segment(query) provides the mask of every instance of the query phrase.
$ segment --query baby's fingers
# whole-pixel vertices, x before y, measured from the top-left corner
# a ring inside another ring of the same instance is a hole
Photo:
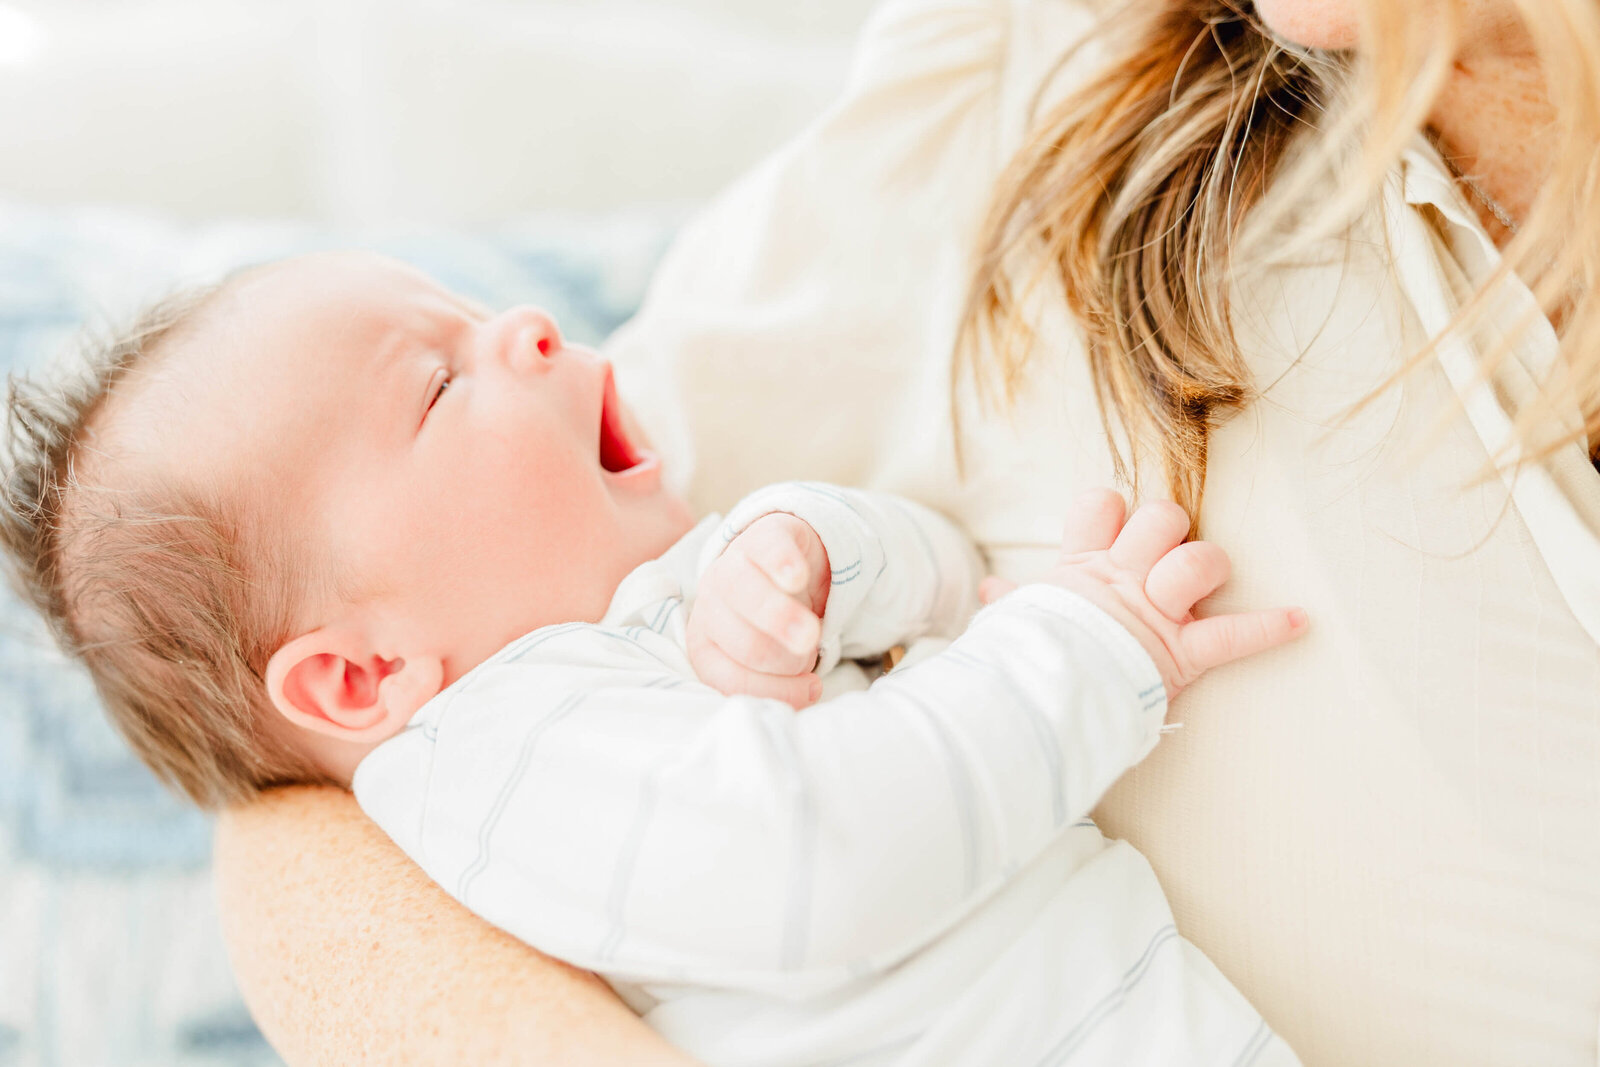
[[[814,540],[817,536],[803,521],[783,513],[774,513],[762,517],[748,527],[735,541],[728,551],[739,553],[757,569],[764,573],[779,590],[793,596],[805,596],[811,585],[813,564],[808,555],[807,537]]]
[[[1150,570],[1144,582],[1145,593],[1152,605],[1171,621],[1179,621],[1186,617],[1197,602],[1210,594],[1226,581],[1230,572],[1230,563],[1226,554],[1221,548],[1209,542],[1195,541],[1179,545],[1161,557]]]
[[[787,674],[770,674],[754,670],[737,662],[713,643],[701,643],[693,652],[693,665],[701,680],[726,695],[747,695],[780,700],[799,710],[815,702],[821,691],[821,680],[815,673]]]
[[[820,620],[807,607],[775,585],[772,578],[748,559],[730,554],[723,557],[714,576],[709,574],[695,611],[704,613],[700,621],[712,638],[731,656],[748,666],[766,673],[796,673],[809,669],[815,658],[821,630]]]
[[[1190,525],[1189,517],[1181,507],[1169,501],[1156,500],[1143,505],[1128,518],[1108,550],[1109,558],[1114,565],[1142,576],[1148,574],[1157,562],[1182,543]]]
[[[1280,645],[1304,633],[1308,626],[1308,618],[1299,607],[1210,617],[1184,624],[1177,633],[1183,661],[1195,675],[1204,671]]]
[[[759,591],[746,584],[729,587],[721,599],[703,598],[696,606],[694,619],[698,633],[744,667],[762,673],[794,675],[810,670],[816,663],[821,623],[797,602],[769,586]]]
[[[1120,493],[1108,488],[1098,488],[1081,493],[1068,510],[1062,537],[1062,554],[1069,555],[1106,550],[1114,543],[1126,520],[1126,502]]]

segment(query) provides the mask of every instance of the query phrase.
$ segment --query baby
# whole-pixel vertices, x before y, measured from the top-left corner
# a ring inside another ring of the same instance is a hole
[[[342,252],[271,264],[155,311],[80,390],[54,393],[13,385],[11,462],[0,529],[29,595],[92,673],[117,725],[155,771],[205,806],[229,802],[286,781],[350,784],[364,809],[443,887],[480,915],[547,952],[598,972],[661,1033],[708,1064],[1285,1064],[1297,1061],[1207,959],[1178,936],[1154,873],[1130,846],[1106,840],[1085,816],[1106,788],[1156,743],[1168,697],[1208,668],[1285,641],[1306,626],[1296,610],[1195,619],[1191,608],[1227,577],[1220,549],[1183,541],[1188,521],[1174,505],[1149,505],[1126,519],[1115,493],[1090,494],[1069,519],[1059,562],[1040,582],[1010,591],[992,579],[975,619],[981,563],[960,532],[931,512],[898,498],[808,483],[771,486],[697,526],[617,398],[609,366],[531,308],[493,315],[393,261]],[[928,637],[955,640],[868,685],[846,661]]]

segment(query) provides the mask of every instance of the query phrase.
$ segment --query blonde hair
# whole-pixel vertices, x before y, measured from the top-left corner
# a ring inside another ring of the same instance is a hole
[[[1033,341],[1023,308],[1042,281],[1057,280],[1085,339],[1088,363],[1120,476],[1137,484],[1136,456],[1160,460],[1174,498],[1197,516],[1203,491],[1209,430],[1253,397],[1252,378],[1234,343],[1227,293],[1240,274],[1280,257],[1286,222],[1307,240],[1339,232],[1367,207],[1403,148],[1424,124],[1455,59],[1459,0],[1395,4],[1364,0],[1362,46],[1354,55],[1289,47],[1266,32],[1247,0],[1147,0],[1124,4],[1104,21],[1101,32],[1116,51],[1100,72],[1041,117],[1000,180],[984,229],[955,375],[975,371],[981,392],[997,381],[1009,400],[1022,378]],[[1600,436],[1600,293],[1600,11],[1592,0],[1516,0],[1543,62],[1564,145],[1527,220],[1505,251],[1503,268],[1527,278],[1544,309],[1560,319],[1568,372],[1516,418],[1526,458],[1537,458],[1584,435]],[[1548,428],[1576,397],[1584,427]],[[1460,314],[1456,328],[1469,329],[1483,302],[1473,300]],[[1485,375],[1510,353],[1510,341],[1485,355]]]
[[[226,288],[222,285],[180,293],[149,308],[127,331],[90,351],[84,375],[43,384],[13,376],[9,382],[4,482],[0,486],[0,539],[19,591],[48,622],[61,647],[87,667],[111,721],[137,754],[163,781],[206,809],[238,801],[276,784],[328,781],[325,775],[266,726],[273,721],[262,678],[267,659],[288,636],[300,568],[293,552],[264,534],[241,500],[172,486],[94,484],[81,478],[85,432],[132,370],[149,368],[194,325]]]

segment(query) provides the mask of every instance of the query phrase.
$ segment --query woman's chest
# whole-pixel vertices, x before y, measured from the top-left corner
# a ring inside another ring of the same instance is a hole
[[[1173,901],[1180,926],[1249,995],[1306,1062],[1559,1063],[1592,1044],[1600,980],[1600,764],[1600,649],[1574,615],[1526,524],[1499,479],[1464,487],[1426,460],[1383,449],[1326,463],[1266,445],[1289,430],[1268,416],[1255,433],[1219,434],[1207,504],[1212,530],[1234,558],[1236,575],[1209,607],[1219,611],[1279,603],[1304,604],[1313,626],[1301,642],[1209,674],[1179,699],[1172,718],[1184,725],[1117,785],[1097,813],[1108,835],[1127,838],[1149,856]]]
[[[1559,481],[1528,511],[1505,479],[1486,472],[1490,454],[1442,367],[1431,363],[1386,390],[1386,377],[1422,340],[1421,325],[1404,304],[1372,291],[1308,297],[1289,286],[1275,297],[1304,313],[1266,324],[1256,352],[1263,395],[1212,434],[1201,532],[1229,550],[1235,574],[1209,606],[1216,611],[1295,603],[1308,609],[1312,631],[1296,644],[1206,675],[1176,703],[1177,731],[1117,785],[1097,813],[1108,835],[1127,838],[1151,858],[1183,928],[1233,978],[1308,1062],[1565,1062],[1592,1043],[1600,978],[1600,650],[1573,605],[1583,603],[1586,541],[1539,524],[1582,519],[1583,470],[1567,470],[1576,499],[1568,500]],[[1078,487],[1109,479],[1109,453],[1070,420],[1098,415],[1063,406],[1017,423],[1032,435],[1021,447],[998,436],[965,502],[988,513],[969,518],[997,568],[1022,578],[1048,565],[1060,516]],[[1068,457],[1052,471],[1040,455]]]

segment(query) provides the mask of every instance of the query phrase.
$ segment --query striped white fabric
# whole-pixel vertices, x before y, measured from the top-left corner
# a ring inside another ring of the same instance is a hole
[[[973,610],[980,563],[964,537],[932,512],[896,498],[811,483],[764,489],[628,576],[601,623],[548,626],[514,642],[427,704],[405,731],[363,760],[353,783],[362,807],[440,884],[478,914],[544,951],[600,973],[663,1034],[708,1064],[1292,1064],[1293,1056],[1209,962],[1180,937],[1152,871],[1130,847],[1106,841],[1085,815],[1111,782],[1154,747],[1167,705],[1160,676],[1136,641],[1096,608],[1057,587],[1030,585],[979,613],[949,647],[862,688],[847,663],[829,674],[835,695],[798,714],[779,702],[721,695],[694,679],[684,646],[684,622],[696,577],[743,525],[772,510],[798,513],[822,535],[834,574],[823,638],[828,665],[899,642],[956,633]]]

